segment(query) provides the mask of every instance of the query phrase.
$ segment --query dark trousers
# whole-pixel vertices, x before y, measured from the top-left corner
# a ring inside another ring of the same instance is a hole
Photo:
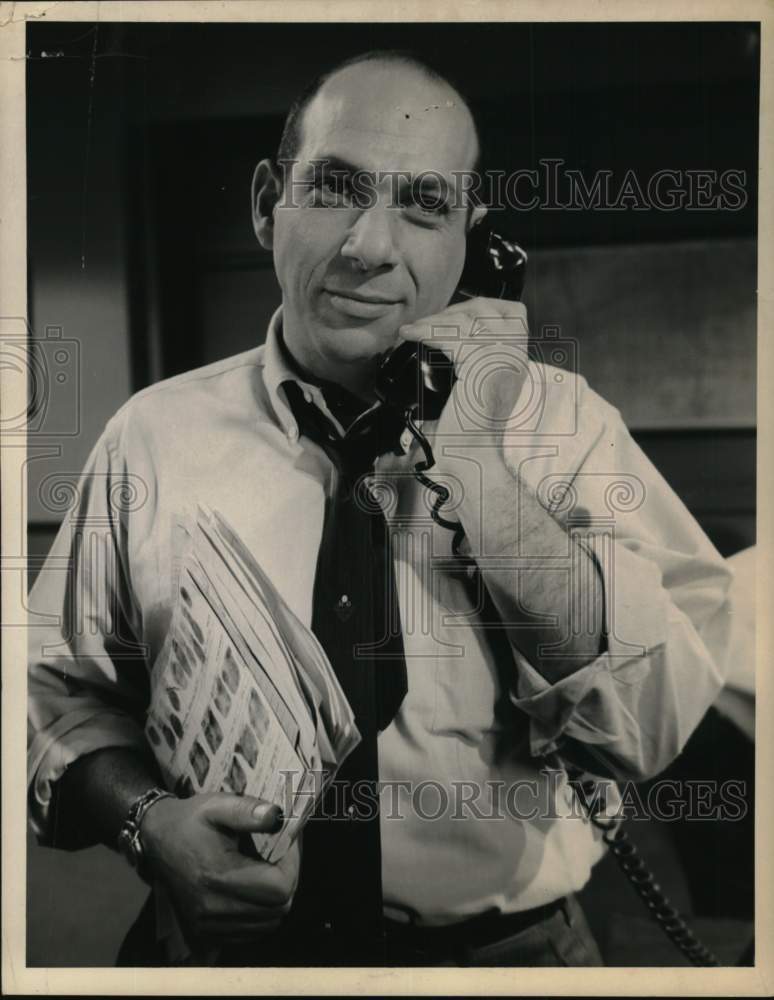
[[[581,908],[574,896],[569,896],[546,917],[521,930],[483,944],[468,945],[462,940],[426,942],[401,935],[387,935],[384,965],[391,967],[563,967],[602,966],[602,958]],[[281,933],[257,940],[254,947],[231,950],[226,948],[220,965],[242,967],[296,967],[326,965],[356,966],[373,963],[360,960],[350,942],[304,941],[295,928],[285,939]],[[151,895],[123,943],[117,961],[118,967],[159,967],[168,964],[156,940],[155,903]]]

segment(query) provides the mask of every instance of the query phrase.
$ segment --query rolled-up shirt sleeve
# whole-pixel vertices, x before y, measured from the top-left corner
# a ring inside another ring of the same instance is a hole
[[[40,842],[52,843],[50,808],[53,786],[70,764],[83,755],[107,747],[133,747],[144,751],[143,719],[148,697],[147,653],[137,638],[141,633],[124,552],[130,495],[135,488],[121,458],[115,427],[109,424],[90,456],[74,492],[73,502],[29,597],[28,737],[28,794],[30,822]]]
[[[730,621],[728,593],[732,573],[686,508],[631,437],[616,409],[600,399],[579,377],[573,391],[556,392],[546,406],[541,419],[542,433],[531,443],[531,454],[516,442],[506,448],[506,461],[513,473],[522,475],[544,505],[591,557],[604,589],[601,656],[555,683],[550,683],[518,652],[517,676],[511,698],[530,719],[530,750],[536,756],[564,750],[570,760],[573,743],[582,745],[585,768],[618,779],[642,780],[660,772],[677,756],[721,688]],[[553,435],[552,426],[568,427],[568,407],[574,407],[574,433]],[[583,628],[594,611],[575,608],[573,620]],[[580,566],[568,556],[567,579]],[[583,599],[583,581],[577,589]]]

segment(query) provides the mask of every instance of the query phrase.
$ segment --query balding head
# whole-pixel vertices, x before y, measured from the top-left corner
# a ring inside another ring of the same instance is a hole
[[[323,103],[355,97],[364,116],[372,115],[386,97],[393,100],[393,122],[399,135],[421,132],[430,118],[443,114],[451,127],[466,144],[464,159],[458,170],[477,171],[480,165],[480,135],[474,118],[467,102],[450,82],[411,53],[395,50],[379,50],[362,54],[346,61],[317,78],[300,94],[288,112],[278,151],[278,160],[289,161],[298,158],[303,142],[307,111],[313,103]]]

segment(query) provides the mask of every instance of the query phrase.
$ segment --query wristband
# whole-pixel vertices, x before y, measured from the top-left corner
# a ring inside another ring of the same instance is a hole
[[[125,821],[118,836],[117,847],[119,851],[142,878],[145,878],[144,869],[144,852],[140,834],[141,824],[146,814],[151,807],[163,798],[177,798],[174,794],[158,787],[154,787],[145,792],[132,803]]]

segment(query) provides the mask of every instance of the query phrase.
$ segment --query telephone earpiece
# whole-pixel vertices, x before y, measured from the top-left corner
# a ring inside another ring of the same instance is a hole
[[[435,522],[453,532],[452,553],[459,555],[464,533],[461,523],[447,520],[440,512],[450,495],[447,487],[432,480],[424,474],[435,464],[432,447],[416,421],[438,420],[457,380],[453,362],[444,352],[421,343],[408,341],[401,343],[385,355],[378,368],[374,387],[378,402],[375,407],[384,407],[397,412],[401,421],[422,449],[425,458],[414,465],[414,476],[435,495],[431,516]],[[523,286],[527,255],[517,243],[479,226],[468,237],[465,266],[453,302],[481,296],[519,300]]]
[[[412,342],[403,342],[385,355],[378,368],[374,390],[381,403],[421,420],[433,420],[439,417],[456,381],[453,362],[442,351]],[[528,255],[517,243],[479,225],[469,234],[465,266],[452,302],[480,296],[517,300],[521,297]]]

